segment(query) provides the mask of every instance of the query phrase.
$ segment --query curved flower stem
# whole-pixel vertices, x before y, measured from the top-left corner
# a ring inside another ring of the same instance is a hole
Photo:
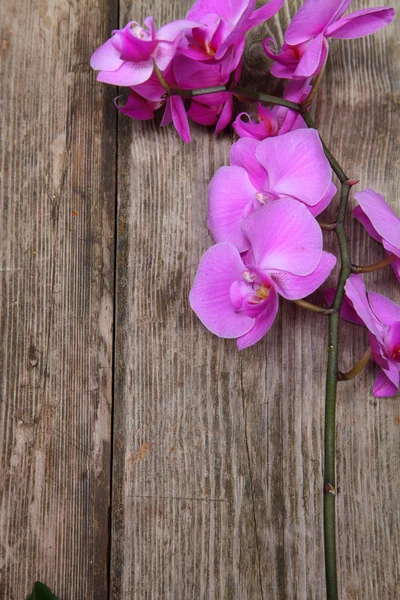
[[[314,81],[310,92],[303,102],[302,102],[300,106],[300,110],[302,113],[308,110],[308,109],[316,95],[326,67],[327,62],[326,59],[322,67]]]
[[[397,257],[393,253],[384,259],[376,263],[370,265],[362,266],[352,265],[352,273],[367,273],[376,271],[381,269],[393,263]]]
[[[345,381],[350,380],[354,378],[364,369],[368,362],[371,356],[372,352],[371,347],[368,347],[364,354],[358,363],[349,371],[345,373],[339,372],[338,377],[340,381]]]
[[[294,300],[293,303],[303,308],[312,312],[317,313],[324,315],[329,315],[333,313],[335,309],[329,308],[324,308],[314,304],[308,302],[303,300]]]

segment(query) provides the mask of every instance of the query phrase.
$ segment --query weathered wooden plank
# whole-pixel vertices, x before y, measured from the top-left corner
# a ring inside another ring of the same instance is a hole
[[[103,41],[116,20],[116,3],[103,0],[90,3],[67,0],[16,3],[8,0],[2,2],[1,72],[3,125],[0,135],[1,150],[0,325],[2,343],[0,351],[1,379],[0,436],[1,469],[0,480],[0,597],[5,600],[24,600],[37,578],[49,584],[61,600],[107,598],[107,566],[112,382],[113,246],[115,194],[115,113],[110,109],[111,91],[97,84],[88,64],[92,50]]]
[[[119,213],[118,217],[115,424],[111,574],[111,598],[164,598],[317,599],[325,597],[322,534],[322,455],[323,401],[327,337],[327,323],[284,302],[272,331],[264,341],[239,354],[233,342],[213,338],[190,311],[187,297],[201,255],[212,242],[205,225],[208,182],[217,168],[227,163],[229,147],[234,138],[229,132],[217,138],[193,125],[191,146],[182,143],[171,127],[160,130],[157,123],[134,123],[122,116],[119,129]],[[399,463],[397,400],[375,401],[370,393],[373,367],[366,376],[340,387],[338,421],[339,494],[338,503],[340,584],[343,598],[395,598],[398,579],[399,521],[396,506],[399,488],[395,473]],[[382,192],[400,209],[396,190],[399,184],[398,51],[398,23],[369,39],[333,44],[331,58],[318,103],[317,118],[326,139],[351,175]],[[158,2],[134,7],[122,1],[121,25],[131,18],[141,20],[152,12],[158,24],[183,16],[190,5],[189,0],[179,6]],[[347,367],[363,350],[365,339],[361,329],[344,326],[342,360]],[[355,225],[358,243],[352,242],[353,254],[371,260],[380,252]],[[286,3],[272,27],[279,38],[299,3]],[[394,300],[400,301],[398,284],[389,270],[375,279]],[[256,41],[264,36],[255,32],[248,50],[248,71],[254,73],[262,60]],[[355,8],[374,5],[370,2],[354,2]],[[335,243],[327,238],[328,249]]]

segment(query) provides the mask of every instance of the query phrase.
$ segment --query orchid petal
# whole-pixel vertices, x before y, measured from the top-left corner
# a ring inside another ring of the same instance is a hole
[[[316,75],[321,69],[326,59],[328,52],[328,44],[322,33],[313,40],[304,53],[297,66],[294,72],[293,78],[307,78]]]
[[[343,300],[340,312],[340,317],[345,320],[354,324],[364,326],[364,322],[362,320],[358,315],[351,304],[346,295]],[[324,291],[324,297],[326,302],[328,306],[332,306],[336,292],[335,288],[329,288]]]
[[[312,273],[306,276],[302,276],[294,275],[285,271],[275,271],[269,270],[268,274],[273,281],[279,294],[289,300],[296,300],[304,298],[312,293],[321,286],[330,274],[336,263],[336,257],[328,252],[322,252],[320,263]]]
[[[284,0],[270,0],[268,3],[253,12],[250,18],[251,28],[266,21],[276,14],[282,6]]]
[[[387,241],[397,250],[396,255],[400,256],[400,220],[387,203],[382,195],[375,192],[369,187],[366,190],[356,193],[355,197],[364,214],[366,215],[374,229],[381,238]],[[358,211],[357,218],[359,213]]]
[[[351,14],[339,20],[332,24],[326,29],[325,36],[340,39],[352,39],[366,36],[371,34],[390,23],[393,20],[395,13],[393,9],[389,7],[379,7],[361,10]]]
[[[331,182],[326,193],[320,202],[313,206],[308,208],[311,214],[315,217],[322,213],[327,207],[330,203],[335,194],[336,194],[337,190],[336,186]]]
[[[332,171],[324,152],[318,133],[315,129],[300,129],[280,136],[269,138],[259,143],[256,152],[256,157],[268,173],[270,191],[282,196],[287,195],[297,198],[309,206],[314,206],[319,203],[328,191],[331,183]]]
[[[179,135],[186,143],[190,143],[190,132],[188,120],[184,104],[182,97],[172,95],[174,96],[170,96],[172,120]]]
[[[244,168],[247,172],[252,183],[258,190],[262,190],[268,181],[268,175],[263,167],[256,158],[256,154],[257,148],[260,142],[258,140],[250,138],[241,138],[231,146],[230,153],[230,161],[233,166],[239,166]]]
[[[248,316],[242,312],[237,312],[230,299],[230,288],[234,282],[241,279],[246,268],[241,259],[238,251],[232,244],[217,244],[209,249],[202,257],[189,298],[191,307],[205,326],[213,333],[223,338],[236,338],[248,332],[254,326],[254,318]]]
[[[322,233],[318,224],[304,205],[294,200],[286,198],[267,202],[264,206],[249,215],[242,223],[242,231],[249,240],[257,267],[266,271],[284,270],[296,275],[309,275],[314,271],[320,262],[322,253]]]
[[[400,322],[400,307],[394,302],[385,296],[371,291],[368,295],[368,299],[372,310],[382,324],[389,326],[396,322]]]
[[[224,105],[216,125],[215,133],[218,134],[231,122],[233,109],[233,103],[232,96],[230,93]]]
[[[373,388],[373,395],[376,397],[391,397],[396,395],[398,391],[398,387],[393,384],[384,372],[380,370],[376,378]]]
[[[360,275],[352,274],[347,280],[345,287],[346,294],[357,314],[371,333],[380,340],[382,331],[383,330],[381,322],[372,309],[368,298],[364,281]]]
[[[286,44],[295,45],[304,42],[315,37],[324,31],[327,26],[337,14],[342,4],[342,0],[306,0],[294,17],[288,27],[285,36]]]
[[[270,329],[275,319],[279,306],[279,298],[274,288],[271,288],[269,294],[269,302],[265,310],[261,314],[256,317],[254,325],[250,331],[237,339],[237,346],[239,350],[246,348],[258,342]]]
[[[220,108],[219,106],[209,106],[196,101],[192,100],[190,107],[187,113],[188,118],[197,123],[206,126],[214,125],[217,121]]]
[[[122,113],[133,119],[144,120],[151,120],[154,116],[154,109],[158,107],[156,103],[152,103],[141,97],[133,92],[132,91],[123,107],[119,106],[116,101],[118,99],[115,99],[114,103],[117,109]]]
[[[113,43],[113,38],[110,38],[92,54],[90,61],[91,67],[95,70],[115,71],[121,66],[123,62],[120,58],[120,53],[115,47]]]
[[[97,81],[119,86],[132,86],[140,84],[148,80],[152,74],[153,70],[153,62],[151,58],[147,61],[141,62],[124,62],[116,71],[109,71],[101,70],[97,77]]]
[[[222,167],[216,172],[209,185],[209,198],[207,222],[208,226],[213,237],[216,242],[228,242],[236,246],[239,252],[244,252],[250,247],[247,239],[243,234],[240,227],[246,207],[254,202],[257,191],[250,181],[247,173],[243,168],[234,166],[232,167]]]

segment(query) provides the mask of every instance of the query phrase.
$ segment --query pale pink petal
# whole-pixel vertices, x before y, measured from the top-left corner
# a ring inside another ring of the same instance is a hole
[[[399,306],[384,295],[372,292],[368,293],[368,298],[370,305],[371,309],[381,322],[385,325],[391,325],[395,322],[400,322],[400,306]]]
[[[332,37],[338,39],[350,39],[367,36],[375,32],[389,23],[393,20],[395,13],[393,9],[389,7],[381,7],[377,8],[371,8],[358,11],[347,16],[337,21],[328,27],[325,33],[326,37]]]
[[[230,153],[230,159],[231,165],[243,167],[247,172],[251,181],[256,188],[261,191],[268,182],[268,175],[263,167],[256,158],[256,151],[260,141],[250,138],[241,138],[231,146]]]
[[[123,62],[120,58],[120,53],[115,47],[113,43],[113,39],[110,38],[91,55],[90,64],[93,69],[98,70],[115,71],[121,66]]]
[[[367,294],[365,284],[361,276],[361,275],[352,274],[347,280],[345,287],[345,292],[355,311],[368,329],[376,338],[381,339],[381,336],[383,329],[381,322],[372,309]]]
[[[318,224],[303,204],[291,199],[281,199],[268,202],[256,211],[250,214],[242,223],[242,231],[249,240],[257,267],[265,271],[276,270],[285,271],[298,275],[309,275],[314,271],[320,262],[322,253],[322,233]]]
[[[336,186],[332,183],[331,183],[326,193],[320,202],[313,206],[308,208],[311,214],[315,217],[322,213],[325,209],[330,203],[335,194],[336,194],[337,190]]]
[[[275,319],[279,306],[279,300],[278,295],[275,290],[271,288],[269,297],[270,301],[264,311],[256,317],[255,322],[251,330],[244,335],[238,338],[237,342],[237,346],[239,350],[246,348],[258,342],[268,331],[271,327]]]
[[[266,21],[276,14],[283,4],[283,0],[270,0],[268,3],[253,12],[250,18],[251,27],[257,25]]]
[[[387,241],[397,250],[396,255],[400,255],[400,220],[387,203],[382,195],[375,192],[370,188],[365,189],[367,190],[355,193],[355,197],[359,204],[363,212],[369,220],[372,226],[381,238]],[[359,212],[356,215],[358,219]]]
[[[356,206],[353,210],[352,214],[364,227],[370,236],[382,244],[382,238],[377,232],[374,228],[371,222],[360,206]]]
[[[229,244],[217,244],[209,249],[202,257],[189,298],[191,307],[205,326],[213,333],[223,338],[236,338],[248,332],[254,326],[254,319],[241,312],[237,312],[230,299],[230,288],[235,281],[243,279],[243,273],[246,269],[236,248]]]
[[[340,312],[340,317],[345,320],[352,323],[359,325],[364,326],[364,322],[362,320],[355,311],[347,297],[345,296],[343,300]],[[324,298],[328,306],[332,306],[334,299],[336,291],[334,288],[329,288],[324,291]]]
[[[296,300],[304,298],[312,293],[322,285],[331,272],[336,263],[336,257],[329,253],[323,251],[320,262],[312,273],[306,276],[294,275],[285,271],[275,271],[269,270],[268,274],[273,281],[279,294],[285,298],[291,300]]]
[[[179,135],[186,143],[190,143],[190,132],[188,120],[184,104],[182,97],[178,96],[170,96],[170,100],[172,120]]]
[[[246,207],[253,204],[257,191],[251,183],[247,174],[243,168],[233,166],[231,167],[222,167],[216,172],[209,185],[209,198],[207,223],[215,242],[228,242],[236,246],[239,252],[244,252],[250,247],[247,239],[243,234],[240,227]]]
[[[288,27],[285,36],[285,41],[291,45],[296,45],[315,37],[324,31],[327,26],[336,15],[342,4],[342,0],[306,0],[294,17]]]
[[[152,74],[153,70],[153,62],[151,58],[147,61],[138,63],[128,62],[124,62],[116,71],[107,71],[103,70],[99,72],[97,79],[98,81],[119,86],[126,86],[128,87],[140,84],[148,80]]]
[[[233,105],[232,96],[230,93],[224,105],[218,120],[215,131],[216,134],[220,133],[231,121],[232,117]]]
[[[322,200],[331,185],[332,170],[326,157],[317,131],[313,129],[299,129],[280,136],[269,138],[260,142],[256,150],[256,157],[269,175],[269,190],[281,196],[288,195],[300,200],[309,206],[314,206]],[[239,140],[238,144],[245,140]]]
[[[373,388],[373,395],[376,397],[390,397],[395,396],[398,392],[398,387],[393,384],[384,372],[380,370],[375,381]]]
[[[316,75],[321,69],[326,59],[328,51],[328,45],[322,33],[313,40],[304,53],[298,64],[294,73],[294,78],[308,78]]]

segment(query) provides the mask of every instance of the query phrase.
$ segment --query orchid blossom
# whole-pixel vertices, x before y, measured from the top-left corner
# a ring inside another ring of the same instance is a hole
[[[351,0],[306,0],[294,17],[286,30],[284,44],[278,53],[273,38],[268,38],[263,42],[264,51],[274,62],[271,68],[271,72],[276,78],[301,79],[315,76],[321,69],[326,60],[329,49],[328,38],[345,39],[352,39],[372,34],[392,21],[394,17],[394,10],[389,7],[370,8],[362,10],[343,16],[345,12],[351,4]]]
[[[272,325],[278,310],[279,296],[292,300],[301,299],[312,293],[325,281],[335,264],[336,258],[322,249],[322,232],[316,221],[303,204],[291,199],[284,198],[276,201],[269,201],[255,213],[250,214],[241,224],[242,233],[249,242],[249,251],[241,256],[234,244],[226,243],[216,244],[207,251],[201,260],[190,296],[191,306],[205,326],[219,337],[237,338],[237,348],[242,349],[254,344],[264,336]]]
[[[377,397],[385,397],[397,395],[400,384],[400,307],[383,295],[367,291],[361,275],[352,274],[348,279],[345,287],[346,297],[341,310],[341,315],[344,319],[354,323],[366,326],[368,330],[368,337],[372,352],[372,357],[381,369],[375,381],[373,388],[373,394]],[[328,290],[326,295],[328,300],[332,298],[334,291]]]
[[[275,137],[268,138],[260,142],[250,138],[241,138],[231,147],[230,156],[231,165],[220,168],[215,174],[209,187],[208,225],[215,241],[233,243],[241,253],[249,249],[249,241],[241,229],[241,222],[252,212],[258,209],[267,201],[289,196],[306,205],[311,214],[318,215],[329,203],[337,190],[331,180],[332,171],[324,152],[317,131],[312,129],[300,129]]]
[[[383,196],[377,193],[370,188],[364,190],[355,194],[355,197],[359,205],[353,210],[353,214],[362,224],[371,236],[382,244],[388,254],[396,257],[392,263],[392,266],[398,280],[400,281],[400,219],[392,210],[387,203]]]

